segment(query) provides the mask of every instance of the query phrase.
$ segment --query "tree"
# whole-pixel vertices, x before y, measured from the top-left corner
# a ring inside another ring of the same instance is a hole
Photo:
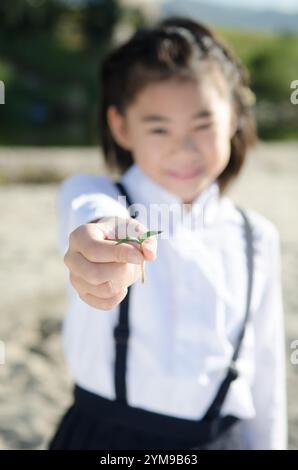
[[[34,34],[40,31],[52,31],[58,19],[65,9],[65,5],[59,0],[1,0],[0,5],[0,28],[2,32],[7,33],[23,34],[25,33]]]

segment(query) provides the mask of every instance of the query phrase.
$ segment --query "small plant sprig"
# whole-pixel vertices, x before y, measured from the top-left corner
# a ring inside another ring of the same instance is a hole
[[[118,245],[119,244],[129,242],[135,242],[139,244],[140,244],[141,251],[143,252],[143,242],[150,237],[162,233],[162,231],[147,231],[146,233],[141,236],[137,238],[131,238],[129,237],[118,240],[116,244]],[[145,275],[144,266],[144,262],[142,262],[141,267],[142,279],[142,283],[146,282],[145,281]]]

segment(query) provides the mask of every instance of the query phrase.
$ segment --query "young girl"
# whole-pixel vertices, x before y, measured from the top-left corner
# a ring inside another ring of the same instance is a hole
[[[251,109],[251,95],[245,70],[221,40],[207,27],[185,18],[168,18],[157,25],[137,31],[132,38],[109,54],[102,66],[101,134],[105,158],[110,168],[120,170],[121,176],[117,183],[107,176],[77,175],[69,178],[61,185],[58,201],[61,251],[70,274],[69,307],[64,326],[64,344],[67,358],[74,380],[74,402],[67,411],[49,445],[49,449],[285,449],[287,440],[283,321],[278,232],[271,222],[251,210],[241,211],[223,191],[241,169],[248,149],[256,139]],[[136,237],[149,230],[163,230],[160,236],[151,236],[142,244],[115,242],[127,235]],[[141,281],[142,266],[145,270],[145,282]]]

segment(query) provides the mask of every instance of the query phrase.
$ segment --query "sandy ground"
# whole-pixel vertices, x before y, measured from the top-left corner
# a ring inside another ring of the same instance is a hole
[[[71,380],[64,361],[60,334],[61,324],[66,308],[66,283],[69,276],[57,249],[57,225],[55,209],[55,200],[57,192],[57,183],[45,184],[23,184],[17,181],[33,173],[43,173],[55,171],[61,177],[81,172],[97,173],[104,171],[99,152],[95,149],[13,149],[1,148],[0,153],[0,179],[12,183],[0,185],[0,240],[1,244],[0,259],[1,312],[0,339],[5,345],[5,364],[0,365],[0,449],[44,449],[60,416],[71,401]],[[298,143],[276,143],[272,144],[260,144],[251,155],[242,175],[229,191],[234,199],[245,206],[254,208],[274,222],[280,231],[282,246],[284,303],[286,316],[288,400],[289,406],[289,442],[292,449],[298,449],[298,365],[291,364],[291,342],[298,338],[298,301],[297,290],[298,268],[298,215],[297,211],[298,191],[297,179],[298,173]]]

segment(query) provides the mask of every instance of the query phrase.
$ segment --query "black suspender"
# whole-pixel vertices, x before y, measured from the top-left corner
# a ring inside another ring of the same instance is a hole
[[[234,350],[226,375],[219,388],[212,403],[206,413],[203,419],[209,420],[219,416],[221,408],[228,392],[231,382],[237,378],[238,374],[236,362],[238,358],[247,323],[249,319],[252,289],[254,268],[253,270],[253,242],[252,229],[245,213],[240,207],[236,206],[236,207],[240,212],[244,221],[244,225],[246,245],[246,256],[248,276],[247,290],[245,311],[245,315],[241,330],[238,336]]]
[[[127,205],[130,215],[130,217],[135,218],[139,215],[138,211],[132,211],[130,207],[131,205],[132,207],[132,202],[126,190],[121,182],[116,182],[115,184],[118,188],[121,195],[126,197]]]
[[[219,416],[221,408],[228,392],[231,382],[238,377],[238,373],[236,365],[249,317],[252,291],[254,268],[253,263],[254,259],[253,254],[253,241],[252,228],[245,212],[242,208],[236,206],[242,216],[244,223],[244,229],[246,244],[246,257],[248,276],[248,280],[244,320],[236,342],[234,350],[226,375],[219,388],[212,403],[204,416],[203,420],[212,420]],[[114,330],[114,334],[116,346],[114,377],[116,398],[117,401],[127,404],[126,387],[126,369],[127,349],[129,334],[129,301],[131,290],[131,286],[129,286],[127,295],[120,304],[119,320]],[[130,207],[132,203],[122,183],[117,182],[116,185],[122,195],[126,197],[127,206]],[[137,213],[130,217],[137,217]]]
[[[114,329],[114,335],[116,346],[115,364],[114,371],[114,378],[116,397],[116,401],[123,403],[127,403],[126,392],[126,370],[127,350],[127,346],[129,334],[129,326],[128,315],[129,309],[130,289],[129,285],[127,295],[120,304],[120,311],[118,323]]]
[[[114,379],[116,396],[116,400],[122,403],[127,403],[126,390],[126,372],[127,350],[127,346],[129,334],[129,303],[131,286],[129,286],[127,295],[120,304],[119,318],[118,323],[114,329],[114,336],[116,345],[116,349],[114,373]],[[119,190],[120,194],[126,197],[126,200],[128,208],[132,205],[132,203],[122,183],[117,182],[115,183]],[[135,218],[138,214],[131,214],[131,217]]]

